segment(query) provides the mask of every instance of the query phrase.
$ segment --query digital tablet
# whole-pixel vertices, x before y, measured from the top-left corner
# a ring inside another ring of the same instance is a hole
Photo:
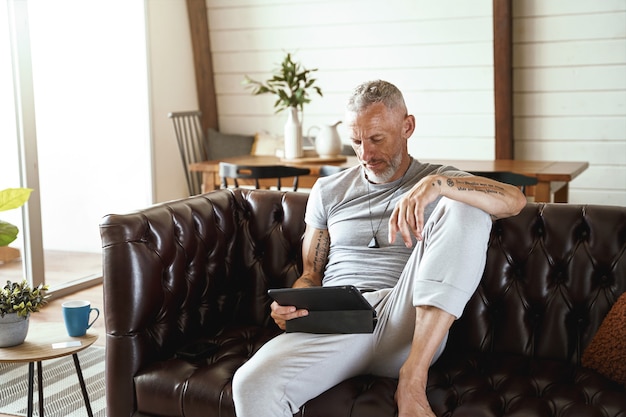
[[[297,288],[291,288],[269,289],[267,294],[281,305],[286,306],[294,306],[300,309],[306,309],[312,311],[358,310],[370,310],[374,311],[374,309],[355,286],[349,285],[347,286],[329,286]]]
[[[372,333],[377,322],[375,310],[355,286],[330,286],[326,287],[268,289],[268,295],[280,304],[286,306],[294,306],[300,309],[308,309],[309,315],[286,321],[286,329],[287,333],[294,332],[319,333],[325,334],[336,333]]]

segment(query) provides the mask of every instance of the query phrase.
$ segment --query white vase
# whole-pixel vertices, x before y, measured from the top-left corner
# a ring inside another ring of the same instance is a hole
[[[284,128],[284,157],[287,159],[299,158],[303,156],[302,141],[302,125],[298,115],[298,111],[296,107],[290,107],[288,110],[288,116]]]
[[[28,332],[29,324],[29,315],[22,317],[18,316],[17,313],[10,313],[0,318],[0,347],[9,347],[18,345],[24,342]]]

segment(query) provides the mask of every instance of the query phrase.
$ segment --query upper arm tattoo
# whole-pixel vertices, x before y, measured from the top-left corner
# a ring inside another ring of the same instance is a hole
[[[326,265],[329,252],[330,240],[328,232],[323,230],[319,230],[314,240],[314,251],[313,268],[314,272],[318,273],[322,273]]]

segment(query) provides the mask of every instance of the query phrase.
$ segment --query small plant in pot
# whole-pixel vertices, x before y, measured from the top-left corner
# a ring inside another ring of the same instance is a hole
[[[28,331],[29,319],[30,313],[37,312],[47,303],[46,294],[49,286],[41,284],[35,288],[31,288],[25,279],[21,282],[15,282],[7,281],[5,286],[0,291],[0,347],[7,347],[21,344],[25,339]]]
[[[254,80],[246,75],[243,83],[246,87],[251,88],[253,95],[272,94],[277,97],[274,103],[275,113],[288,109],[288,118],[284,128],[285,146],[285,158],[291,159],[302,156],[302,120],[298,115],[298,111],[303,112],[304,105],[311,101],[310,94],[316,93],[321,97],[323,96],[321,88],[316,85],[317,80],[311,76],[318,69],[306,69],[300,63],[293,60],[291,53],[287,53],[279,67],[274,72],[272,77],[264,82]]]
[[[28,285],[27,280],[21,282],[15,282],[7,281],[6,285],[0,290],[0,347],[8,347],[20,344],[25,340],[28,330],[28,320],[31,312],[36,312],[47,303],[45,294],[49,287],[42,284],[33,289]],[[28,199],[32,190],[25,188],[11,188],[0,191],[0,211],[4,211],[17,208],[23,205]],[[17,238],[18,228],[8,222],[0,220],[0,247],[5,247]]]
[[[39,311],[41,307],[47,304],[46,293],[48,289],[47,285],[41,284],[33,289],[29,285],[25,279],[21,282],[15,282],[7,281],[5,286],[0,291],[0,317],[4,317],[9,314],[15,314],[19,317],[26,318],[30,313]]]

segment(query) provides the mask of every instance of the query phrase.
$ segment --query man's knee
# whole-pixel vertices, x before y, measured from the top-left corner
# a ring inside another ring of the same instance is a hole
[[[263,397],[267,394],[263,393],[263,388],[267,386],[267,381],[258,380],[264,376],[257,368],[250,366],[250,362],[247,362],[238,369],[233,376],[232,385],[232,392],[233,400],[237,414],[244,416],[252,415],[256,412],[256,408],[262,402]]]
[[[446,198],[442,198],[437,207],[431,216],[432,224],[432,228],[441,228],[451,230],[457,234],[466,233],[487,236],[492,227],[492,220],[489,214],[482,210],[464,203]]]
[[[237,399],[244,399],[257,392],[265,385],[263,379],[267,374],[257,367],[253,366],[253,362],[249,361],[242,365],[239,369],[237,369],[233,377],[232,384],[233,395],[237,404]]]

